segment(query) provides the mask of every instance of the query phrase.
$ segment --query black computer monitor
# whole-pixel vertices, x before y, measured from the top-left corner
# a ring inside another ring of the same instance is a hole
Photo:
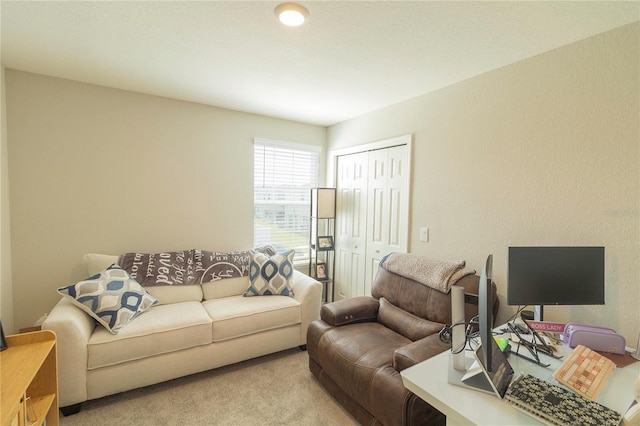
[[[478,292],[478,310],[480,338],[482,346],[481,350],[485,368],[489,372],[493,372],[492,353],[492,348],[495,346],[493,340],[493,314],[492,291],[492,264],[493,256],[489,255],[486,261],[480,277]]]
[[[508,268],[507,301],[508,305],[537,305],[541,307],[545,305],[596,305],[605,303],[604,274],[604,247],[556,247],[509,247]],[[540,307],[536,319],[543,320],[543,311]]]

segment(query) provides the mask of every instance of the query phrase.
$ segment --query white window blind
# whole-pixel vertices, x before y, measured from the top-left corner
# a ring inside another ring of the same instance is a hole
[[[309,254],[310,198],[310,189],[317,187],[318,180],[320,147],[283,143],[256,138],[254,142],[254,247],[272,243],[278,251],[296,249],[295,260],[308,259]]]

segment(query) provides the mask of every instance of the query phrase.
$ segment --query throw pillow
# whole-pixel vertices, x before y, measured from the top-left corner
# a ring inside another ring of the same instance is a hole
[[[113,264],[101,272],[75,284],[59,288],[58,293],[72,301],[77,306],[95,319],[114,335],[137,316],[158,303],[158,300],[148,293],[145,289],[117,264]]]
[[[294,268],[293,264],[294,250],[290,250],[284,253],[269,256],[251,249],[249,256],[250,260],[249,267],[249,276],[250,284],[243,296],[285,295],[286,296],[293,296],[292,281]]]

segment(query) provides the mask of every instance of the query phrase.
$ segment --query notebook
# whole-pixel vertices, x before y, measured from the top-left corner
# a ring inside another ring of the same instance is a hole
[[[561,426],[570,425],[581,426],[586,425],[617,426],[622,418],[621,414],[596,402],[588,400],[580,395],[530,375],[519,375],[511,384],[506,393],[505,398],[513,407],[541,420],[547,424]]]

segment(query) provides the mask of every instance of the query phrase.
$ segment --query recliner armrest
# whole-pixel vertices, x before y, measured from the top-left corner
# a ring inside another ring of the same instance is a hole
[[[438,332],[436,333],[411,343],[395,351],[393,357],[393,368],[399,372],[407,368],[417,364],[445,351],[451,348],[451,346],[440,341]]]
[[[326,323],[332,326],[339,326],[361,322],[370,322],[377,321],[379,306],[379,301],[373,297],[363,296],[336,301],[322,306],[321,311],[321,319]]]

